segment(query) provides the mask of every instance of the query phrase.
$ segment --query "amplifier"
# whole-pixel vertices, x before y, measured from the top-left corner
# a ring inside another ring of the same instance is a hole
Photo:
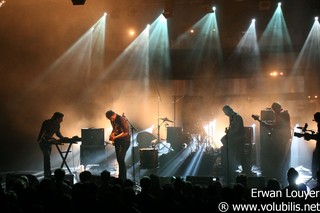
[[[105,145],[81,145],[80,148],[80,164],[85,166],[84,167],[88,166],[86,165],[99,164],[99,166],[105,166],[106,164],[106,160],[107,158],[105,149]]]
[[[82,128],[81,131],[82,145],[88,146],[91,145],[97,146],[98,145],[103,145],[105,144],[104,137],[104,128]]]

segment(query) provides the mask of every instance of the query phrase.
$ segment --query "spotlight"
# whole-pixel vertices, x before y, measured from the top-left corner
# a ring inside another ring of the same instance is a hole
[[[86,1],[87,0],[72,0],[73,5],[84,5]]]
[[[172,12],[170,11],[165,11],[161,14],[167,19],[172,17]]]
[[[210,5],[210,4],[206,4],[202,6],[202,10],[203,9],[205,13],[214,13],[216,11],[216,7]]]
[[[161,14],[167,19],[173,16],[173,8],[174,0],[165,0],[164,10],[165,11]]]

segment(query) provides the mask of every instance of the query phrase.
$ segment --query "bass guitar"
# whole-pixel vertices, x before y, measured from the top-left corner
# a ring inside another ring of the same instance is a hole
[[[270,125],[265,122],[260,120],[260,116],[258,115],[252,114],[252,118],[257,121],[269,130],[269,134],[271,134],[273,132],[273,128],[272,125]]]

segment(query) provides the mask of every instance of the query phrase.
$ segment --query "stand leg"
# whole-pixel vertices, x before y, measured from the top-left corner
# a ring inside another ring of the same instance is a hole
[[[66,161],[68,154],[70,151],[72,144],[73,143],[69,143],[69,145],[67,149],[68,150],[64,152],[62,151],[61,150],[58,144],[56,144],[56,146],[60,155],[62,158],[62,163],[60,167],[61,168],[63,168],[64,164],[71,175],[72,173],[69,167],[66,162]],[[62,154],[64,153],[65,155]]]

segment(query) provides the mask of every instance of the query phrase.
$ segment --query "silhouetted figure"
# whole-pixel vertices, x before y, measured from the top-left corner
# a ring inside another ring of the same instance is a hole
[[[236,174],[236,170],[238,170],[238,166],[241,165],[244,173],[249,173],[250,171],[249,165],[247,165],[244,152],[245,150],[246,134],[245,130],[242,116],[235,112],[229,105],[225,105],[222,109],[225,115],[229,117],[229,125],[226,129],[226,135],[222,141],[223,142],[222,153],[223,160],[226,170],[226,175],[228,184],[234,180]]]
[[[66,177],[65,170],[61,168],[59,168],[54,171],[54,175],[56,195],[58,197],[62,196],[63,194],[67,194],[71,195],[72,185],[70,181],[65,180],[65,175]]]
[[[136,198],[138,209],[142,212],[151,212],[155,210],[155,206],[156,208],[159,204],[158,199],[150,193],[151,189],[151,186],[152,182],[150,177],[146,176],[145,176],[141,178],[140,181],[141,192],[137,194]]]
[[[43,121],[37,140],[39,144],[41,150],[43,154],[43,158],[44,174],[45,177],[49,177],[52,173],[51,168],[51,161],[50,156],[51,158],[52,145],[52,141],[55,134],[58,138],[62,139],[64,138],[60,131],[60,125],[63,120],[64,114],[60,112],[55,112],[51,118],[44,121]]]
[[[310,133],[305,134],[304,139],[307,140],[316,140],[316,145],[312,155],[312,163],[311,167],[312,173],[312,178],[317,179],[317,173],[320,169],[320,132],[319,134],[320,128],[320,112],[316,112],[314,115],[314,120],[317,124],[317,132],[314,134],[308,134]]]
[[[303,191],[307,192],[307,188],[305,184],[303,183],[297,183],[297,180],[299,176],[299,172],[294,168],[293,169],[292,167],[287,170],[287,179],[288,185],[282,188],[281,190],[283,193],[283,199],[287,201],[291,201],[293,200],[299,202],[305,202],[305,196],[300,197],[298,196],[291,196],[298,193],[294,192],[296,193],[291,193],[294,191]],[[290,196],[287,196],[288,195]]]
[[[316,186],[315,186],[309,190],[320,191],[320,170],[318,170],[316,174],[316,178],[317,182]]]
[[[262,121],[261,123],[269,129],[271,137],[269,137],[268,146],[271,150],[263,150],[267,152],[270,160],[268,163],[270,166],[270,169],[262,171],[264,175],[270,178],[274,178],[278,179],[282,183],[284,183],[286,179],[286,172],[289,168],[290,164],[291,133],[291,129],[290,116],[288,110],[284,110],[281,105],[281,104],[277,102],[272,102],[271,108],[274,113],[274,120],[271,122]]]
[[[160,182],[160,179],[158,175],[154,174],[150,174],[149,176],[151,180],[150,194],[151,194],[157,198],[157,199],[161,199],[163,195],[162,186]]]
[[[288,185],[283,188],[283,189],[287,189],[291,191],[292,190],[298,190],[299,188],[297,183],[296,182],[299,176],[299,175],[298,171],[294,168],[291,167],[291,169],[290,167],[288,171],[287,169],[287,179]]]
[[[73,205],[73,210],[77,212],[78,211],[92,211],[97,210],[98,207],[97,202],[97,192],[98,186],[92,180],[92,173],[89,171],[84,171],[79,174],[79,176],[80,182],[75,183],[72,188],[71,195],[72,193]]]
[[[115,147],[116,158],[119,166],[119,178],[124,181],[127,179],[127,170],[125,160],[126,155],[128,148],[129,150],[131,138],[129,130],[129,125],[127,121],[124,117],[117,114],[114,111],[110,110],[105,113],[107,119],[109,119],[112,126],[112,131],[109,137],[109,140],[113,142],[113,144]]]
[[[280,182],[275,178],[272,178],[268,179],[268,180],[265,187],[264,186],[264,190],[268,190],[267,191],[271,190],[278,191],[276,190],[281,190],[282,187]]]

